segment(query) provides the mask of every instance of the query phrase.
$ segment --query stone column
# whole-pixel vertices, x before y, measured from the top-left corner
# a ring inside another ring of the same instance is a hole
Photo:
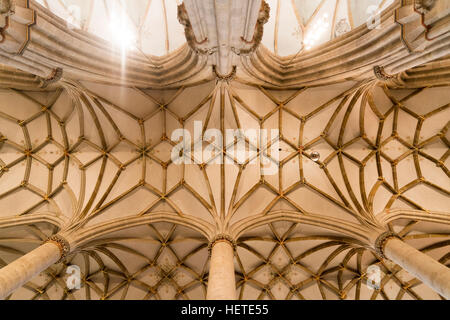
[[[234,244],[232,240],[224,236],[216,238],[212,243],[210,247],[211,252],[209,276],[208,279],[207,300],[236,300],[236,288],[234,264]]]
[[[381,235],[377,240],[377,248],[380,254],[386,258],[392,261],[433,289],[445,298],[450,299],[450,269],[432,258],[404,242],[394,234],[388,232]]]
[[[62,259],[63,259],[70,250],[69,247],[68,242],[60,236],[51,236],[44,244],[9,264],[0,270],[0,300],[4,299],[27,282],[50,266]]]

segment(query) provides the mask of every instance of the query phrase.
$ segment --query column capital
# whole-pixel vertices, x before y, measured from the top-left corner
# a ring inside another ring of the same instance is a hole
[[[41,88],[45,88],[50,85],[56,83],[62,79],[63,73],[63,69],[58,67],[58,68],[53,69],[52,73],[48,78],[44,78],[40,77],[39,79]]]
[[[391,74],[388,73],[383,66],[377,65],[373,67],[373,72],[375,76],[378,80],[388,84],[388,85],[401,86],[402,86],[403,83],[402,78],[403,73]]]
[[[211,255],[211,251],[214,245],[219,242],[228,242],[233,248],[234,251],[236,248],[236,241],[230,236],[226,234],[217,234],[209,244],[208,247],[209,254]]]
[[[394,79],[395,77],[396,76],[387,74],[384,68],[385,67],[380,66],[376,65],[378,66],[374,66],[373,70],[376,77],[378,79],[382,81],[386,81]]]
[[[401,237],[395,233],[391,231],[387,231],[380,234],[375,241],[375,249],[376,251],[381,257],[386,259],[386,257],[384,253],[384,249],[386,244],[389,239],[396,238],[401,240]]]
[[[56,262],[58,263],[62,262],[67,256],[70,252],[70,245],[67,239],[66,239],[62,236],[58,234],[55,234],[50,237],[43,242],[44,244],[47,243],[52,243],[56,245],[59,248],[60,252],[60,259]]]

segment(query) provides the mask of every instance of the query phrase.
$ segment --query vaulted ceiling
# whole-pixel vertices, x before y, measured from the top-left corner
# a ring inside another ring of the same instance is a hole
[[[177,6],[182,2],[175,0],[136,0],[132,1],[114,0],[84,0],[80,1],[68,0],[39,0],[38,2],[66,21],[75,30],[83,30],[106,40],[113,45],[120,46],[120,42],[127,38],[130,47],[145,54],[160,56],[166,55],[181,47],[186,41],[183,28],[179,23],[177,17]]]
[[[110,69],[73,60],[56,81],[20,68],[0,52],[0,153],[0,267],[39,246],[48,237],[64,229],[76,234],[78,249],[12,294],[8,299],[205,299],[208,279],[209,262],[208,245],[219,232],[229,234],[236,240],[235,265],[237,296],[241,299],[445,299],[401,268],[365,246],[371,226],[383,224],[409,244],[449,266],[450,260],[450,225],[432,217],[433,212],[445,214],[450,206],[449,158],[450,154],[450,65],[448,55],[439,56],[393,76],[375,77],[372,65],[355,68],[350,77],[340,71],[328,78],[320,69],[312,81],[286,80],[304,67],[318,56],[339,48],[337,36],[347,43],[364,31],[369,5],[382,9],[388,22],[397,1],[305,1],[269,0],[271,15],[264,27],[263,46],[252,55],[239,57],[236,72],[221,76],[206,57],[187,46],[184,27],[177,20],[177,0],[129,1],[76,1],[81,13],[76,17],[75,1],[30,1],[42,21],[60,21],[57,16],[74,23],[72,32],[87,38],[86,48],[97,42],[102,51],[104,43],[93,35],[111,42],[114,53],[114,28],[110,27],[114,5],[123,16],[121,35],[137,39],[122,57],[113,53],[102,62],[112,61]],[[212,137],[203,142],[204,151],[198,154],[175,148],[180,141],[172,134],[178,129],[185,129],[195,142],[197,124],[202,132],[210,132]],[[82,273],[82,289],[68,291],[66,270],[69,265],[79,265]],[[368,266],[377,265],[383,272],[380,290],[373,290],[366,286]],[[308,35],[325,16],[330,20],[320,37],[307,49]],[[273,135],[266,141],[254,140],[251,129],[271,129]],[[242,132],[228,141],[221,140],[229,129]],[[192,164],[174,162],[174,149],[181,159],[190,159]],[[32,66],[44,72],[52,67],[42,62]],[[279,79],[270,77],[278,68],[285,70]],[[385,59],[393,61],[403,54],[403,49]],[[244,147],[245,155],[234,153],[237,145]],[[39,50],[39,46],[31,41],[27,50]],[[273,70],[263,64],[272,60]],[[430,213],[430,218],[424,217],[416,212]],[[25,52],[20,62],[27,65]],[[91,54],[88,49],[78,54]]]
[[[339,37],[364,24],[371,23],[376,13],[380,12],[392,4],[392,0],[367,0],[363,1],[353,0],[294,0],[290,1],[276,0],[266,1],[272,9],[272,14],[266,26],[262,43],[271,51],[280,56],[288,56],[298,54],[303,51],[307,51],[317,46]]]
[[[90,237],[83,250],[70,258],[70,262],[84,267],[86,289],[72,296],[64,291],[64,266],[55,266],[12,297],[141,298],[204,298],[208,267],[207,238],[224,216],[229,232],[240,233],[236,261],[239,297],[244,298],[371,298],[382,297],[437,298],[419,282],[393,266],[385,265],[370,251],[355,248],[358,238],[319,228],[290,222],[277,222],[252,230],[258,218],[281,212],[318,214],[356,224],[391,208],[419,209],[430,211],[444,211],[449,207],[448,148],[449,91],[447,87],[410,90],[390,90],[383,85],[366,87],[361,98],[360,85],[352,82],[332,86],[286,91],[274,91],[237,82],[227,86],[211,81],[186,88],[160,91],[113,87],[91,83],[78,84],[79,88],[42,92],[3,90],[0,118],[2,132],[0,201],[2,217],[38,217],[50,221],[60,228],[75,222],[88,228],[109,222],[154,215],[179,217],[180,223],[194,226],[198,232],[172,224],[152,224],[98,237]],[[210,141],[215,151],[205,155],[201,164],[175,165],[169,156],[176,142],[169,139],[176,128],[186,128],[194,138],[194,121],[202,121],[203,130],[217,128],[225,133],[226,129],[276,128],[280,130],[279,172],[262,175],[259,161],[252,161],[259,147],[247,137],[248,158],[240,162],[229,145],[226,152],[231,162],[224,166],[214,163],[214,153],[219,151],[218,142]],[[392,227],[420,249],[431,252],[445,263],[448,258],[449,240],[448,227],[406,220],[393,222]],[[23,250],[37,244],[54,230],[48,224],[33,225],[20,237],[15,228],[2,235],[6,262]],[[386,289],[374,294],[365,287],[363,271],[373,263],[381,264],[386,272]],[[312,161],[312,152],[320,153],[320,161]]]
[[[83,30],[100,37],[116,45],[120,44],[124,37],[128,37],[130,48],[152,55],[163,56],[177,49],[186,42],[183,29],[177,19],[177,5],[183,2],[179,0],[139,0],[135,1],[113,0],[85,0],[81,1],[65,0],[38,0],[37,2],[68,22],[70,26],[76,30]],[[303,50],[308,50],[316,46],[338,37],[370,21],[375,14],[383,10],[393,3],[393,0],[297,0],[269,0],[267,2],[271,9],[271,14],[266,26],[262,42],[269,50],[278,55],[285,56],[297,54]]]

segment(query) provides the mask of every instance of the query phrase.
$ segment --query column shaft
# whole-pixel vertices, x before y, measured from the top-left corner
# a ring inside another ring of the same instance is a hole
[[[432,288],[444,297],[450,300],[450,268],[449,268],[397,238],[390,238],[385,242],[383,252],[386,257],[387,258],[394,262]]]
[[[209,277],[208,277],[207,300],[236,300],[236,288],[234,264],[234,250],[232,244],[228,241],[224,240],[222,241],[218,241],[213,245],[211,253]]]
[[[61,250],[55,243],[47,242],[1,269],[0,270],[0,300],[4,299],[9,295],[41,272],[45,270],[59,260],[61,256]]]

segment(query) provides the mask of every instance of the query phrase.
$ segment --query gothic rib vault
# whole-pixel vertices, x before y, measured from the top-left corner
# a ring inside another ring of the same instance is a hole
[[[125,67],[119,53],[110,53],[102,63],[110,67],[84,65],[86,60],[112,50],[100,40],[80,31],[67,30],[57,17],[32,0],[28,7],[38,15],[23,53],[14,56],[0,48],[0,145],[0,265],[4,266],[27,253],[43,250],[51,257],[45,270],[36,270],[20,289],[6,295],[10,299],[193,299],[220,298],[223,291],[211,296],[207,289],[212,280],[210,256],[221,242],[232,246],[237,299],[444,299],[445,289],[439,293],[387,258],[394,235],[443,265],[449,265],[449,119],[450,105],[448,45],[448,13],[430,11],[436,39],[429,41],[416,25],[418,48],[411,52],[402,33],[415,14],[401,24],[398,17],[415,2],[396,1],[384,11],[381,32],[362,26],[313,50],[286,58],[277,56],[260,44],[253,53],[237,54],[235,42],[210,55],[207,41],[201,47],[194,41],[161,58],[129,52]],[[174,130],[184,128],[194,137],[195,121],[202,121],[202,131],[217,129],[225,138],[227,129],[278,129],[280,134],[262,146],[244,134],[229,145],[215,139],[202,143],[214,151],[198,164],[174,164],[170,155],[177,142],[170,139]],[[81,267],[82,289],[68,290],[66,268],[72,264]],[[372,290],[366,286],[368,266],[377,265],[383,271],[379,290]],[[362,37],[368,38],[375,51],[344,54],[339,51],[353,46]],[[38,53],[51,41],[60,45],[53,55],[67,55],[64,61]],[[93,51],[74,50],[62,44],[64,33]],[[279,169],[273,174],[265,174],[259,157],[263,153]],[[245,161],[238,161],[232,150],[242,138],[247,152]],[[263,11],[259,1],[249,1],[248,21]],[[325,68],[314,61],[322,55],[334,55]],[[382,54],[376,51],[380,38],[391,44]],[[192,9],[197,1],[185,1],[187,18],[193,17]],[[191,20],[183,26],[195,34],[197,26]],[[54,23],[52,39],[44,34],[49,23]],[[313,161],[312,152],[320,153],[319,161]],[[220,158],[229,160],[224,164],[213,163]],[[203,32],[214,30],[209,23]],[[365,56],[365,63],[353,57]],[[61,235],[43,244],[50,236]],[[29,2],[16,1],[16,7]]]

